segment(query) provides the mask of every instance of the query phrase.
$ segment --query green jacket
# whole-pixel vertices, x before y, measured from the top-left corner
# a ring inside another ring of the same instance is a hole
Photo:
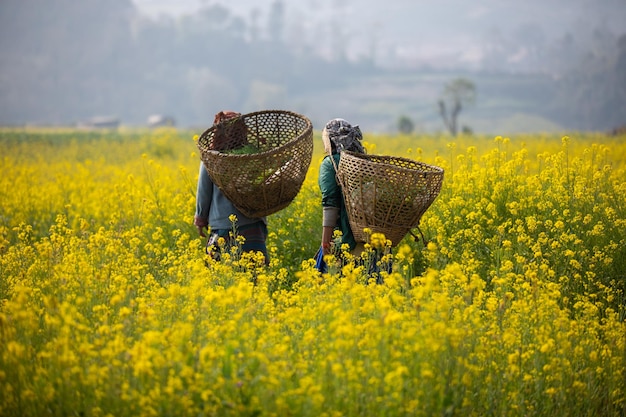
[[[339,208],[339,216],[337,225],[334,229],[339,229],[342,233],[342,243],[348,244],[351,250],[357,245],[353,235],[350,225],[347,211],[345,205],[341,187],[337,180],[335,166],[339,166],[340,154],[333,154],[334,165],[329,155],[325,157],[320,165],[318,183],[321,191],[323,207],[335,207]]]

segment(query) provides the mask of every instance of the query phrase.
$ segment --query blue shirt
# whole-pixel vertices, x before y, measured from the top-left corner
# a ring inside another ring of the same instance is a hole
[[[241,213],[213,182],[203,164],[201,162],[199,173],[196,196],[196,210],[195,214],[196,220],[200,219],[209,225],[211,230],[226,229],[232,228],[232,224],[229,218],[233,213],[237,218],[237,227],[240,227],[261,221],[266,224],[266,217],[256,218],[248,217]]]

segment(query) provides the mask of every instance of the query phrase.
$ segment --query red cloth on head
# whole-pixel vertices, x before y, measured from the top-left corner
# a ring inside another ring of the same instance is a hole
[[[247,136],[247,128],[244,120],[241,116],[241,113],[226,110],[228,111],[221,111],[215,115],[214,123],[215,129],[213,140],[211,142],[210,149],[218,151],[225,151],[242,147],[248,143]],[[236,119],[232,122],[224,123],[231,119]]]
[[[215,115],[214,122],[214,124],[220,123],[226,120],[241,116],[241,113],[236,112],[227,110],[225,111],[221,111]]]

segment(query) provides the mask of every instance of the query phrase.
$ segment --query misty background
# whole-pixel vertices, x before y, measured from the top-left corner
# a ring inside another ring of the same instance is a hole
[[[0,0],[0,125],[75,125],[99,119],[119,121],[122,125],[145,126],[151,115],[162,114],[174,119],[177,126],[203,129],[211,125],[215,113],[226,108],[244,113],[266,109],[292,110],[309,116],[317,130],[330,118],[343,117],[371,132],[395,132],[400,117],[411,118],[418,132],[445,132],[437,104],[448,82],[458,78],[468,79],[476,86],[475,104],[464,107],[458,119],[476,133],[505,134],[526,132],[607,131],[626,124],[626,0],[477,0],[470,2],[462,0],[306,0],[239,0],[234,2],[202,0]]]

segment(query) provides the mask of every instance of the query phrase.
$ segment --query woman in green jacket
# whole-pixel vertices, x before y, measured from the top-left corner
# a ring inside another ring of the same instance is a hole
[[[326,155],[320,166],[318,182],[321,191],[323,214],[321,247],[315,257],[317,269],[321,272],[326,272],[327,268],[323,258],[327,255],[333,253],[341,255],[342,248],[332,248],[334,230],[339,230],[341,234],[341,245],[346,245],[358,264],[364,265],[363,254],[365,247],[364,243],[355,240],[349,221],[348,215],[345,205],[341,187],[337,180],[337,170],[341,155],[341,151],[345,150],[358,153],[367,153],[362,143],[362,134],[358,125],[352,125],[346,120],[338,118],[328,122],[323,129],[322,138]],[[379,266],[382,253],[375,252],[373,258],[366,262],[368,276],[376,278],[376,283],[381,284],[383,280],[381,273],[381,265],[387,273],[391,273],[392,267],[390,260]]]
[[[340,158],[340,151],[345,150],[355,152],[366,153],[365,149],[362,144],[362,134],[358,125],[354,126],[344,119],[337,118],[329,121],[323,129],[322,136],[326,155],[320,166],[318,181],[322,197],[323,219],[322,226],[323,226],[321,247],[323,255],[331,254],[331,246],[334,230],[339,230],[342,234],[341,243],[348,245],[351,252],[356,252],[359,246],[355,240],[349,223],[347,211],[345,207],[341,187],[337,180],[336,173]]]

